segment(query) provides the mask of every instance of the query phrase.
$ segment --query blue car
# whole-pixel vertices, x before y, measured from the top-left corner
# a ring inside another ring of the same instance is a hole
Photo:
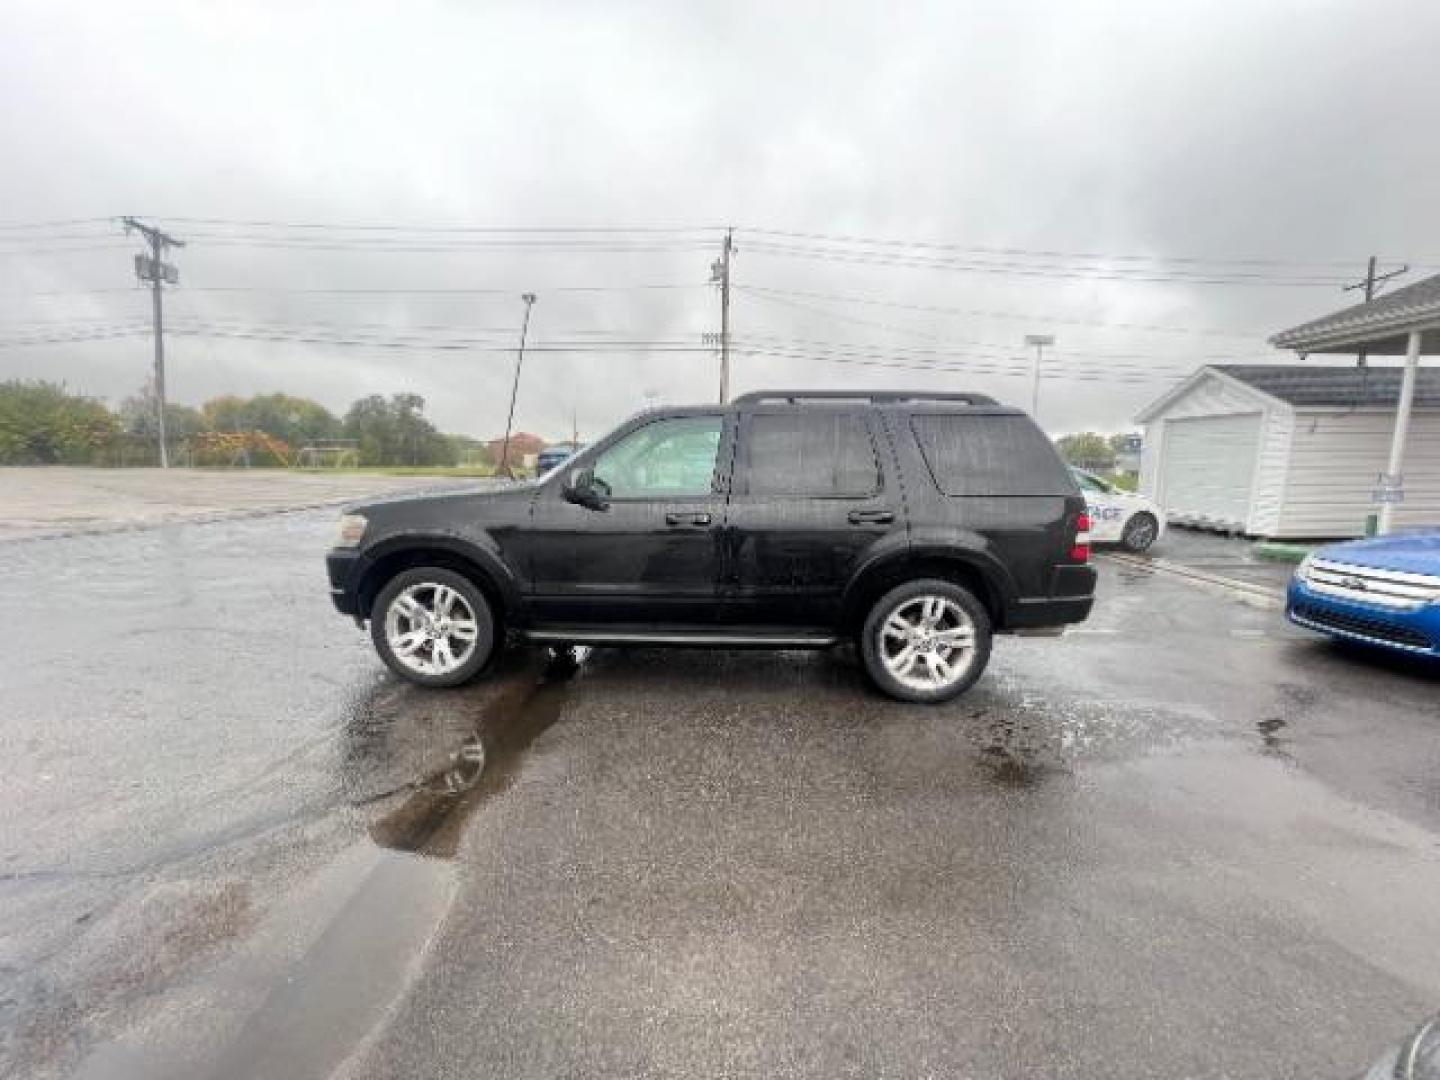
[[[1288,588],[1287,615],[1293,623],[1340,638],[1417,655],[1440,658],[1440,529],[1396,534],[1326,546],[1307,557],[1297,568]]]
[[[539,452],[536,461],[536,469],[537,475],[544,475],[559,466],[584,449],[584,444],[561,443],[547,448]]]

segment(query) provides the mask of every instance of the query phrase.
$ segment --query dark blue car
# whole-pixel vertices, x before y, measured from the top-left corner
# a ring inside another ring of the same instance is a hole
[[[537,454],[536,465],[537,475],[545,475],[577,454],[584,449],[584,444],[572,443],[561,443],[544,449]]]
[[[1292,622],[1339,638],[1418,655],[1440,658],[1440,528],[1334,544],[1315,551],[1299,565],[1288,589],[1287,614]]]

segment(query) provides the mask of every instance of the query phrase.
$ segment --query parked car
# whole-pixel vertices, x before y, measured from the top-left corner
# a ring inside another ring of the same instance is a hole
[[[564,463],[584,449],[584,444],[562,443],[542,449],[537,456],[536,463],[536,470],[537,476],[542,476]]]
[[[977,394],[750,393],[728,406],[664,409],[637,416],[548,476],[499,491],[451,493],[369,503],[346,512],[327,566],[335,607],[369,629],[379,655],[399,676],[430,687],[456,685],[481,672],[505,638],[547,644],[812,648],[855,642],[870,678],[882,691],[905,701],[937,702],[963,692],[987,664],[993,633],[1053,632],[1088,617],[1094,591],[1085,501],[1050,443],[1028,416]]]
[[[1440,528],[1346,542],[1321,548],[1304,559],[1292,576],[1287,595],[1287,615],[1293,623],[1340,638],[1413,654],[1440,658]]]
[[[1072,471],[1089,508],[1092,541],[1098,544],[1117,544],[1134,553],[1145,552],[1163,535],[1166,523],[1164,512],[1152,501],[1140,494],[1126,491],[1086,470],[1072,467]]]

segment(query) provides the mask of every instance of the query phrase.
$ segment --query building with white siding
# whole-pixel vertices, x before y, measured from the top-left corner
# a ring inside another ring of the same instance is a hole
[[[1269,365],[1207,365],[1148,407],[1136,418],[1144,429],[1140,489],[1165,509],[1170,521],[1272,538],[1338,538],[1364,535],[1368,518],[1378,512],[1375,497],[1378,479],[1387,467],[1402,380],[1400,367]],[[1418,369],[1413,388],[1413,407],[1405,440],[1404,501],[1393,507],[1393,528],[1440,524],[1440,369]]]

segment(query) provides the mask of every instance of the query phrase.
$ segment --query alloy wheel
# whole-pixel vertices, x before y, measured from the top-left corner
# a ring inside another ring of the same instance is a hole
[[[965,677],[974,661],[976,629],[970,617],[956,601],[946,596],[923,595],[906,599],[891,612],[880,627],[879,655],[886,669],[901,684],[911,689],[928,692],[946,689]]]
[[[479,629],[475,613],[466,598],[456,589],[443,583],[420,582],[403,589],[391,602],[385,615],[385,635],[392,654],[399,663],[413,672],[424,675],[445,675],[456,670],[469,660],[477,645]]]

